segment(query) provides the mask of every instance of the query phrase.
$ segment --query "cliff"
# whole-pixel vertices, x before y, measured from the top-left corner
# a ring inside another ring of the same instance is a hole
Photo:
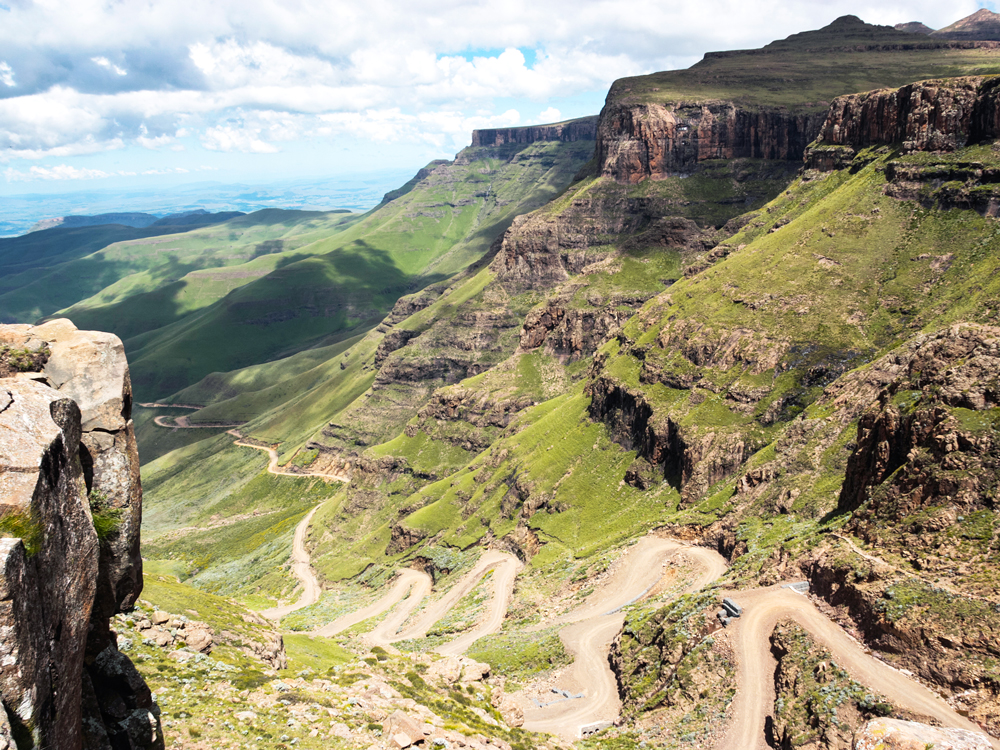
[[[476,147],[492,147],[510,144],[529,144],[538,141],[589,141],[595,139],[597,127],[597,117],[587,117],[556,124],[521,127],[473,130],[471,146]]]
[[[78,331],[67,319],[36,326],[0,326],[7,376],[0,381],[0,531],[5,538],[0,541],[0,696],[5,710],[0,716],[0,744],[68,749],[141,748],[162,746],[158,715],[149,690],[128,658],[118,651],[109,617],[131,608],[142,590],[142,564],[138,549],[142,499],[137,449],[131,417],[132,393],[128,367],[120,339],[110,334]]]
[[[839,147],[849,149],[846,156],[852,157],[855,150],[877,145],[902,144],[904,152],[925,151],[950,151],[1000,136],[1000,77],[966,77],[951,79],[922,81],[892,90],[881,90],[839,97],[832,103],[817,139],[806,155],[807,165],[822,168],[829,159],[829,149]]]
[[[692,173],[704,160],[750,158],[794,161],[801,159],[807,146],[816,136],[823,122],[822,116],[814,114],[792,114],[776,109],[754,109],[741,107],[725,100],[666,104],[608,104],[602,112],[597,132],[597,159],[601,175],[622,182],[635,183],[647,178],[659,178]]]

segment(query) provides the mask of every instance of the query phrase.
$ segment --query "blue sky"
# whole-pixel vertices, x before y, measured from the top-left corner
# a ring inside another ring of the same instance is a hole
[[[390,168],[417,168],[433,158],[449,158],[467,144],[473,128],[532,124],[598,113],[610,82],[623,76],[689,66],[710,50],[754,47],[799,31],[817,28],[848,12],[883,25],[918,19],[937,29],[990,4],[974,0],[889,2],[838,0],[704,0],[698,4],[644,0],[517,0],[481,2],[434,0],[343,2],[339,0],[71,0],[4,0],[0,5],[0,195],[102,187],[126,190],[209,180],[235,182],[355,174]]]

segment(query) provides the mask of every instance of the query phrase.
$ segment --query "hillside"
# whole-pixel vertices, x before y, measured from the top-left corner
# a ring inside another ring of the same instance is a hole
[[[930,36],[935,38],[953,40],[983,40],[1000,41],[1000,15],[984,8],[977,11],[971,15],[945,27],[931,33]]]
[[[169,438],[188,443],[144,465],[146,557],[167,561],[186,583],[267,611],[281,603],[283,628],[328,638],[371,658],[430,659],[428,670],[461,652],[493,665],[498,727],[521,727],[589,747],[752,747],[848,747],[876,721],[937,723],[968,733],[969,742],[1000,744],[997,570],[997,353],[1000,349],[997,112],[999,50],[993,46],[935,41],[848,18],[754,51],[709,55],[694,68],[616,82],[595,128],[594,159],[534,210],[506,213],[493,240],[420,274],[421,288],[394,301],[357,339],[210,376],[170,396],[190,425],[238,423],[238,436],[176,427]],[[459,155],[381,209],[415,196]],[[477,133],[478,143],[515,142],[531,134]],[[299,590],[302,565],[318,577],[323,591]],[[529,143],[527,150],[562,148],[586,140]],[[329,240],[341,248],[370,217]],[[393,686],[401,695],[424,684],[410,676]],[[294,543],[298,566],[285,566]]]

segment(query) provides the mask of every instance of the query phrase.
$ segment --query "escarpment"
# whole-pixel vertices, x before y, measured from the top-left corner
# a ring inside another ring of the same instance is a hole
[[[0,339],[8,351],[44,354],[0,382],[4,405],[0,413],[3,453],[0,462],[2,553],[0,650],[5,656],[0,672],[0,694],[9,724],[7,742],[57,748],[142,748],[163,746],[157,712],[148,688],[128,658],[118,651],[109,618],[132,607],[142,589],[142,563],[138,552],[142,497],[137,450],[131,418],[132,391],[122,343],[111,334],[78,331],[68,320],[53,320],[42,326],[0,326]]]
[[[855,150],[878,145],[901,144],[904,153],[919,151],[951,151],[1000,136],[1000,77],[966,77],[951,79],[922,81],[892,90],[880,90],[838,97],[832,104],[818,135],[816,143],[809,150],[806,159],[810,165],[818,165],[827,148],[846,147]]]
[[[791,161],[800,161],[809,143],[816,138],[824,119],[822,115],[809,113],[797,114],[775,109],[746,108],[727,101],[710,100],[706,101],[643,104],[609,103],[602,113],[598,128],[596,157],[601,175],[626,183],[692,173],[705,160],[746,158]]]
[[[476,147],[494,147],[513,143],[526,144],[547,140],[564,141],[595,141],[597,126],[597,117],[587,117],[556,124],[506,128],[481,129],[473,131],[471,146]]]

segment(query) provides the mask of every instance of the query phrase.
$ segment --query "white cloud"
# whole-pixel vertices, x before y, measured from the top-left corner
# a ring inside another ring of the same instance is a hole
[[[541,124],[554,123],[559,122],[563,119],[560,111],[553,107],[549,107],[541,112],[536,120],[537,123]]]
[[[79,180],[100,179],[115,176],[111,173],[94,169],[81,169],[65,164],[61,164],[51,167],[33,166],[26,172],[18,171],[12,168],[8,168],[3,172],[7,182],[22,182],[40,180]]]
[[[303,139],[329,139],[344,135],[379,144],[393,142],[428,144],[443,151],[466,145],[471,128],[553,121],[581,114],[563,101],[604,92],[615,78],[692,64],[707,50],[753,47],[852,13],[876,24],[918,20],[940,28],[984,4],[973,0],[776,0],[704,0],[701,4],[632,0],[624,13],[617,0],[507,0],[501,13],[490,0],[242,0],[161,0],[157,2],[108,3],[104,0],[46,0],[13,4],[0,25],[0,85],[0,161],[56,159],[132,146],[155,150],[180,150],[198,143],[209,151],[257,154],[278,152],[280,145]],[[541,109],[536,119],[520,116]]]
[[[280,149],[260,139],[260,128],[248,128],[226,125],[208,128],[201,139],[202,145],[207,149],[215,151],[231,152],[236,151],[246,153],[275,153]]]
[[[117,65],[110,62],[106,57],[101,56],[91,57],[91,61],[99,66],[112,72],[119,76],[127,76],[127,71]]]

